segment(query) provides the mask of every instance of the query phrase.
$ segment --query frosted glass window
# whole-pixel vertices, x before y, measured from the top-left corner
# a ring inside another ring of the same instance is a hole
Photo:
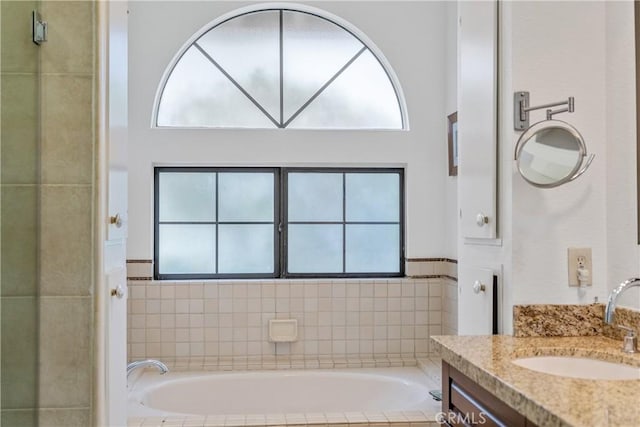
[[[367,225],[346,225],[345,262],[346,264],[345,269],[347,273],[372,272],[398,272],[400,260],[399,246],[400,240],[399,229],[399,225],[390,225],[371,224]]]
[[[283,76],[286,76],[283,87],[284,97],[284,116],[287,120],[364,47],[362,42],[339,26],[325,19],[320,19],[314,15],[289,11],[285,11],[283,18],[283,50],[287,53],[283,57]]]
[[[393,74],[363,41],[354,35],[358,30],[349,30],[318,13],[287,9],[267,9],[241,13],[228,19],[215,21],[180,52],[165,81],[161,82],[159,102],[156,108],[156,125],[173,127],[316,128],[342,129],[405,129],[399,90],[389,76]]]
[[[160,274],[209,274],[215,271],[215,227],[211,225],[204,225],[182,224],[178,225],[170,224],[160,224],[159,229],[159,247],[158,262]]]
[[[242,15],[218,25],[200,38],[197,43],[240,85],[274,118],[279,118],[280,112],[280,96],[279,83],[280,75],[279,52],[280,45],[279,16],[279,11],[265,11],[260,13],[253,13]]]
[[[275,127],[263,113],[218,69],[195,47],[190,47],[175,67],[166,83],[158,109],[157,125],[171,127],[241,127],[260,128]]]
[[[274,222],[274,173],[257,173],[219,173],[219,221],[265,221]]]
[[[339,128],[362,129],[402,129],[402,118],[395,92],[388,76],[370,51],[365,51],[341,74],[311,103],[290,123],[289,128]]]
[[[385,173],[364,173],[360,174],[347,174],[345,179],[346,221],[399,221],[400,213],[400,197],[399,174]]]
[[[341,221],[343,216],[343,174],[321,173],[288,173],[288,221]]]
[[[219,274],[231,274],[264,273],[269,274],[274,272],[274,226],[253,224],[235,225],[220,224],[219,229]]]
[[[341,273],[343,269],[342,255],[343,241],[342,225],[289,225],[288,240],[288,272],[293,273]]]
[[[155,172],[155,208],[154,277],[158,280],[201,278],[352,277],[397,277],[403,275],[403,169],[380,168],[174,167],[156,167]]]
[[[210,173],[172,173],[159,175],[159,221],[213,221],[216,215],[215,196],[215,175]]]

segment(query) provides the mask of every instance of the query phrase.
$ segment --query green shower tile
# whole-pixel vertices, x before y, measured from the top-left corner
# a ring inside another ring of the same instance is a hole
[[[1,178],[3,184],[32,184],[37,182],[37,170],[39,161],[38,144],[38,124],[39,120],[38,91],[39,77],[35,74],[6,75],[2,74],[1,106],[1,127],[0,131],[2,136],[1,153]]]
[[[4,410],[0,411],[0,425],[4,426],[17,427],[38,427],[37,414],[35,409],[27,409],[25,410]]]
[[[76,298],[72,297],[40,297],[40,323],[39,346],[40,357],[39,370],[39,405],[43,408],[67,408],[90,407],[92,394],[92,344],[93,310],[91,297]]]
[[[37,207],[38,189],[34,186],[2,186],[2,195],[0,237],[2,247],[1,256],[1,296],[35,296],[37,289],[37,271],[38,261],[37,242],[38,224]]]
[[[92,208],[93,204],[92,191],[89,186],[44,186],[41,191],[40,248],[40,296],[85,296],[90,295],[93,283]]]
[[[4,0],[0,2],[1,11],[0,34],[1,45],[0,48],[1,56],[2,72],[12,72],[33,73],[37,71],[38,65],[38,48],[33,42],[31,36],[31,13],[36,7],[37,1],[10,1]]]
[[[37,372],[38,368],[37,347],[38,332],[37,327],[37,299],[33,297],[2,297],[0,300],[2,305],[1,310],[1,408],[8,409],[32,408],[37,406]]]
[[[93,53],[95,24],[95,1],[42,1],[40,9],[43,17],[49,24],[48,42],[42,45],[42,60],[41,65],[43,73],[91,73],[94,66],[94,57]]]
[[[43,409],[39,410],[38,427],[83,427],[90,426],[91,424],[90,412],[88,408],[74,409],[68,409]]]
[[[43,184],[90,184],[93,179],[93,149],[94,127],[92,111],[93,99],[93,84],[91,76],[45,75],[42,79],[42,134],[41,157],[41,179]]]

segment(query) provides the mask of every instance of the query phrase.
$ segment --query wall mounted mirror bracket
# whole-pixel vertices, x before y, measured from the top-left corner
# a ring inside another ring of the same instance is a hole
[[[552,188],[574,180],[583,174],[591,164],[594,158],[594,154],[588,155],[586,145],[583,138],[576,128],[570,124],[563,121],[552,119],[555,114],[567,112],[572,113],[575,108],[574,98],[570,97],[565,101],[551,103],[533,107],[529,106],[529,92],[514,92],[514,129],[519,130],[524,130],[516,144],[515,151],[515,159],[517,163],[518,171],[525,181],[534,186],[542,188]],[[546,119],[529,126],[529,111],[547,108]],[[565,108],[551,109],[563,106]]]
[[[575,104],[574,97],[570,97],[565,101],[554,102],[533,107],[530,106],[530,94],[526,91],[514,92],[514,130],[523,130],[529,127],[529,112],[535,110],[547,108],[546,114],[547,116],[547,120],[552,120],[553,115],[566,112],[572,113],[575,109]],[[552,107],[562,106],[565,105],[567,107],[555,110],[551,110]]]

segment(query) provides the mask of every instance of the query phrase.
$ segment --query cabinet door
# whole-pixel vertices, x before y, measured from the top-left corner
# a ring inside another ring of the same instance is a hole
[[[449,425],[456,426],[481,425],[488,427],[535,427],[535,425],[509,406],[446,362],[442,360],[442,380],[443,394],[442,407],[443,417]]]
[[[493,270],[486,268],[478,268],[474,267],[460,266],[459,270],[458,285],[458,313],[464,313],[464,316],[459,316],[458,333],[461,335],[491,335],[493,332],[493,315],[494,307]]]
[[[459,184],[459,205],[461,209],[461,227],[462,237],[495,239],[497,232],[496,226],[497,148],[497,43],[498,7],[496,1],[464,1],[459,3],[459,56],[458,119],[459,168],[458,174]],[[480,219],[486,217],[487,223]]]

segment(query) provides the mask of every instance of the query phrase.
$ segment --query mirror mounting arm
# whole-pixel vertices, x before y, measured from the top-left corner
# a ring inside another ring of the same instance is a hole
[[[547,120],[552,120],[553,115],[566,112],[571,113],[575,111],[575,102],[574,97],[570,97],[565,101],[554,102],[533,107],[529,107],[530,94],[526,91],[514,92],[514,130],[523,130],[529,127],[529,112],[532,111],[547,108]],[[566,105],[566,108],[555,110],[549,108]]]

